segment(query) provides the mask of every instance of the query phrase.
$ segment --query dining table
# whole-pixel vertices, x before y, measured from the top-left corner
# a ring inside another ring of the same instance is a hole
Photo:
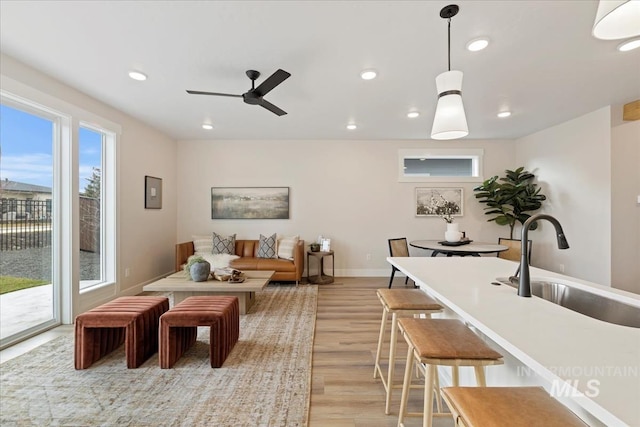
[[[492,243],[480,242],[475,242],[471,240],[456,242],[451,242],[435,240],[414,240],[409,243],[412,247],[433,251],[432,252],[431,256],[434,257],[440,254],[444,254],[448,257],[455,256],[471,256],[478,257],[482,254],[503,252],[509,249],[509,247],[504,245]]]

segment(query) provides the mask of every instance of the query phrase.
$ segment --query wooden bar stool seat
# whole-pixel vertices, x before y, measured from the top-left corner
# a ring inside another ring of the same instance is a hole
[[[480,427],[507,424],[512,427],[583,427],[587,425],[577,416],[558,401],[552,397],[541,387],[447,387],[442,389],[443,396],[452,413],[457,426],[464,427]]]
[[[377,295],[383,307],[381,324],[374,368],[374,379],[379,374],[386,392],[385,414],[389,414],[393,388],[402,388],[401,384],[394,385],[393,381],[397,339],[397,324],[399,316],[424,315],[429,318],[432,313],[441,312],[443,308],[436,300],[430,297],[424,292],[418,289],[386,289],[382,288],[377,290]],[[389,313],[392,315],[391,324],[391,331],[388,364],[388,371],[385,378],[380,365],[382,348]]]
[[[474,366],[476,381],[479,386],[485,387],[484,366],[502,364],[502,355],[489,347],[486,343],[459,320],[451,319],[426,319],[404,318],[398,320],[398,326],[408,345],[407,356],[398,426],[403,426],[404,416],[423,416],[423,426],[431,427],[433,415],[445,415],[439,412],[434,414],[433,410],[434,386],[437,375],[437,366]],[[407,413],[407,404],[413,370],[413,361],[424,364],[425,375],[424,388],[424,413]],[[453,385],[458,387],[458,379],[457,370],[453,369]]]

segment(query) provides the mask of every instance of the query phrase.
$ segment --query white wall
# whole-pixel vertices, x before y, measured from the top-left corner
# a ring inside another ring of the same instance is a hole
[[[452,184],[398,183],[398,149],[426,147],[467,148],[484,148],[485,177],[503,173],[505,168],[513,167],[514,151],[513,141],[466,141],[444,142],[414,141],[324,141],[178,141],[178,241],[191,240],[191,235],[215,231],[221,234],[237,233],[238,238],[258,239],[260,233],[269,235],[275,232],[289,235],[298,234],[308,243],[321,234],[332,239],[332,247],[336,252],[336,274],[346,276],[389,275],[390,269],[387,262],[389,238],[404,237],[410,239],[444,239],[445,223],[441,219],[414,216],[415,187],[464,187],[464,216],[457,220],[473,240],[497,242],[498,236],[508,236],[508,227],[500,227],[487,222],[481,206],[474,197],[472,188],[479,183]],[[290,220],[212,220],[210,212],[210,191],[213,186],[290,186]],[[415,254],[425,255],[427,251],[415,250]]]
[[[118,149],[118,196],[119,210],[118,219],[119,237],[118,246],[119,268],[117,274],[116,294],[135,294],[141,291],[142,284],[172,271],[174,266],[174,244],[176,240],[175,225],[177,221],[176,206],[176,143],[172,139],[135,119],[5,55],[0,57],[2,75],[27,87],[82,109],[119,125],[122,129]],[[159,210],[144,210],[144,178],[145,174],[163,178],[163,208]],[[84,301],[80,304],[81,312],[100,301],[91,301],[91,295],[82,294]],[[130,268],[129,278],[124,275],[124,268]]]
[[[570,246],[568,250],[558,250],[554,230],[550,223],[544,222],[538,230],[530,232],[529,236],[533,241],[532,264],[551,271],[562,272],[560,265],[564,265],[564,274],[606,285],[611,285],[611,137],[610,108],[606,107],[564,123],[516,140],[516,163],[536,174],[543,193],[548,198],[541,211],[556,217],[562,225]]]
[[[640,199],[640,139],[640,121],[628,122],[621,122],[622,106],[612,107],[612,124],[611,135],[612,157],[612,286],[621,289],[640,294]]]

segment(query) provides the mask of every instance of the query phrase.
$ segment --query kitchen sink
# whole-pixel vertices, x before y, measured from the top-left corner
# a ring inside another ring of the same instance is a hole
[[[632,305],[581,289],[557,282],[542,280],[537,280],[531,279],[531,294],[538,297],[590,317],[610,323],[629,327],[640,328],[640,307]],[[503,284],[518,288],[518,282],[513,283],[507,278],[498,278],[497,281]]]

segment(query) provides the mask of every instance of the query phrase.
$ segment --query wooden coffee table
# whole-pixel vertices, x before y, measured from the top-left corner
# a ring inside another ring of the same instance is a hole
[[[174,298],[174,306],[189,296],[212,295],[237,296],[239,300],[240,310],[240,314],[246,314],[249,309],[255,302],[255,292],[264,289],[276,271],[244,271],[247,279],[241,283],[232,283],[215,280],[209,280],[205,282],[195,282],[188,279],[185,271],[180,271],[171,275],[152,283],[143,286],[143,291],[169,291],[173,292]]]

